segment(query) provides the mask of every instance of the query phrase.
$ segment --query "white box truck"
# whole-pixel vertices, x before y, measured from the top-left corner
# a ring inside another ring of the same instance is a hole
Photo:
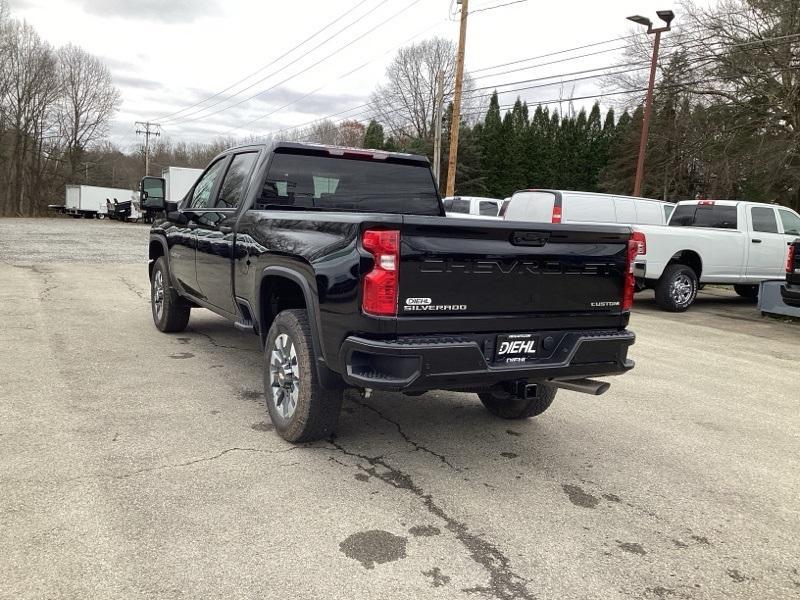
[[[64,212],[76,218],[106,218],[108,214],[106,201],[113,203],[116,199],[118,203],[129,202],[136,194],[135,190],[83,185],[66,185]]]
[[[165,180],[166,186],[166,201],[171,202],[179,202],[193,185],[203,172],[203,169],[175,167],[168,167],[162,170],[162,176]]]

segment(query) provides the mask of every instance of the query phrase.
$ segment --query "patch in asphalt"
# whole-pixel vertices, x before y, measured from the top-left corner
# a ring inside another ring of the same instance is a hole
[[[363,473],[356,473],[354,476],[356,480],[363,482],[365,482],[369,481],[369,476]]]
[[[259,391],[243,389],[239,391],[239,396],[242,400],[257,401],[263,397],[263,393]]]
[[[729,568],[726,572],[733,581],[737,583],[742,583],[751,580],[752,578],[743,574],[737,569]]]
[[[431,525],[418,525],[410,528],[409,531],[410,534],[416,537],[429,537],[441,534],[441,529]]]
[[[644,591],[659,598],[665,598],[676,594],[676,590],[668,588],[662,586],[658,586],[653,588],[648,588]]]
[[[274,426],[272,423],[262,422],[258,422],[260,423],[255,423],[251,425],[251,429],[262,432],[269,432],[274,430]]]
[[[175,339],[181,344],[188,344],[191,340],[191,338],[185,337],[179,337]]]
[[[615,494],[610,493],[606,493],[602,495],[603,498],[609,501],[617,503],[621,503],[622,501],[620,497]]]
[[[508,459],[518,458],[517,457],[519,456],[515,453],[511,452],[501,452],[500,455]]]
[[[575,505],[580,507],[593,509],[597,507],[599,500],[598,498],[586,492],[580,486],[569,484],[562,484],[562,489],[567,495],[570,501]]]
[[[180,353],[174,353],[170,355],[169,354],[169,358],[176,359],[184,359],[193,358],[195,355],[191,353],[187,352],[182,352]]]
[[[508,429],[510,430],[506,430],[506,432],[508,435],[515,436],[519,436],[523,435],[521,433]]]
[[[648,553],[641,544],[633,542],[622,542],[617,540],[618,547],[626,552],[639,555],[645,555]]]
[[[373,569],[375,564],[382,564],[395,561],[406,557],[406,550],[407,538],[393,535],[389,532],[381,530],[369,530],[353,534],[340,543],[339,550],[349,558],[359,561],[366,569]]]
[[[422,574],[427,577],[431,578],[431,585],[434,587],[440,587],[445,585],[450,582],[450,577],[443,574],[442,573],[439,567],[435,567],[428,571],[423,571]]]
[[[695,535],[694,534],[690,536],[693,540],[700,544],[707,545],[711,545],[711,543],[707,537]]]

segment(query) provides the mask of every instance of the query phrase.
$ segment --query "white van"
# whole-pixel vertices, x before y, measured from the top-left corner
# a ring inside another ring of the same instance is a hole
[[[514,193],[510,201],[504,208],[502,215],[505,220],[520,221],[558,223],[603,223],[637,225],[666,225],[676,204],[656,200],[608,194],[574,191],[552,190],[523,190]]]
[[[447,216],[458,217],[463,217],[467,215],[488,218],[498,218],[503,201],[498,199],[481,197],[455,196],[443,198],[443,204]]]

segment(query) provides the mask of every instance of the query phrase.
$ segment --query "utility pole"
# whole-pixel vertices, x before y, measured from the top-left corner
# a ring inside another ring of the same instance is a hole
[[[435,112],[435,119],[434,156],[433,158],[434,162],[433,168],[435,180],[438,188],[440,187],[441,167],[441,147],[443,108],[443,96],[444,74],[441,70],[437,76],[437,82],[434,114]]]
[[[446,196],[454,195],[457,158],[457,152],[459,133],[464,64],[468,10],[468,0],[460,0],[461,8],[459,43],[458,47],[456,67],[452,118],[450,126],[450,141]]]
[[[648,140],[655,80],[661,33],[671,30],[670,24],[675,15],[671,10],[655,11],[660,19],[666,23],[665,27],[654,28],[651,20],[637,14],[627,19],[647,27],[647,34],[655,34],[648,86],[645,104],[635,179],[633,196],[640,196],[644,171],[644,165]]]
[[[145,176],[149,176],[149,159],[150,137],[152,136],[156,137],[160,136],[160,124],[155,123],[138,121],[134,124],[137,128],[135,133],[145,136],[144,157],[145,155]]]

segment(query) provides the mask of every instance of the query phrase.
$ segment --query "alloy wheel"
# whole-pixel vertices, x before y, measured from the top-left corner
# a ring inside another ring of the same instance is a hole
[[[285,419],[291,418],[297,406],[300,382],[300,374],[295,344],[287,334],[279,334],[275,339],[270,355],[269,374],[269,382],[276,408],[281,416]]]

